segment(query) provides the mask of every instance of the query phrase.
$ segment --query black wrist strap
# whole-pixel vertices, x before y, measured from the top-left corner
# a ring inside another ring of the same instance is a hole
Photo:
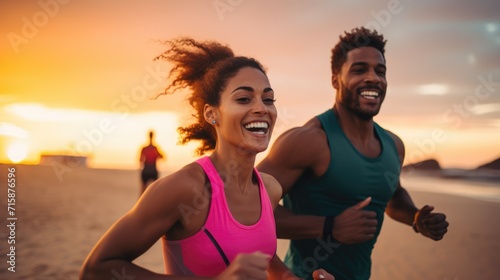
[[[325,219],[323,229],[323,240],[327,241],[328,237],[332,237],[332,233],[334,224],[334,216],[326,216]]]

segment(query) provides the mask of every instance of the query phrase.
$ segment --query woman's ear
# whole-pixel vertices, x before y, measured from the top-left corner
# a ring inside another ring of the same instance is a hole
[[[204,107],[204,118],[209,124],[214,125],[217,123],[217,115],[216,108],[208,104],[205,104]]]

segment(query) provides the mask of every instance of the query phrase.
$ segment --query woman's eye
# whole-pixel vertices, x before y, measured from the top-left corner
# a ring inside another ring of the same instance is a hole
[[[243,97],[241,98],[235,99],[240,103],[248,103],[250,102],[250,98]]]
[[[275,99],[271,98],[266,98],[265,100],[264,98],[264,103],[267,104],[271,105],[275,103],[276,101]]]

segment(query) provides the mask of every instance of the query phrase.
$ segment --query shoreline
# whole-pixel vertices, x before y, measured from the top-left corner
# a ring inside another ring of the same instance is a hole
[[[50,166],[0,165],[0,182],[7,182],[7,167],[16,167],[16,215],[17,219],[15,231],[16,247],[16,273],[8,271],[7,254],[7,241],[10,234],[5,225],[0,233],[0,279],[76,279],[87,255],[98,240],[111,225],[134,205],[139,195],[140,182],[138,171],[78,169],[65,173],[60,181]],[[497,240],[500,233],[500,224],[496,223],[495,214],[500,212],[500,204],[447,193],[427,192],[424,188],[435,189],[434,184],[442,181],[411,179],[406,178],[408,189],[416,206],[435,205],[436,211],[445,213],[450,221],[449,232],[442,241],[436,242],[414,233],[411,228],[393,221],[386,216],[382,230],[373,253],[372,279],[495,279],[500,277],[500,244]],[[133,262],[159,273],[163,273],[163,262],[160,241]],[[7,197],[2,195],[0,205],[0,220],[7,224]],[[287,241],[278,239],[278,256],[285,255]],[[2,193],[7,194],[6,183],[0,189]],[[421,183],[431,184],[425,188],[417,185]]]

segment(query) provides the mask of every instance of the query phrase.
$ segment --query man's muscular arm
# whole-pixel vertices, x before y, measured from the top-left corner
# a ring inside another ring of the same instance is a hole
[[[446,215],[441,213],[432,213],[435,207],[427,205],[419,209],[415,206],[408,192],[399,183],[397,189],[387,206],[386,212],[391,218],[408,225],[413,226],[415,230],[425,236],[434,240],[441,240],[447,231],[448,223],[446,220]],[[405,155],[405,150],[404,145],[400,138],[393,133],[389,132],[389,133],[395,142],[402,165]]]
[[[258,164],[257,169],[271,175],[277,179],[283,190],[283,196],[290,191],[292,187],[301,175],[308,169],[312,169],[318,164],[320,152],[328,148],[326,137],[321,129],[317,119],[313,119],[302,127],[294,128],[284,133],[276,140],[267,157]],[[288,209],[278,204],[275,214],[278,238],[289,239],[300,239],[321,237],[325,217],[308,215],[296,215]]]
[[[298,179],[306,170],[310,170],[316,176],[321,176],[326,170],[330,161],[330,155],[325,133],[321,128],[318,120],[314,118],[302,127],[293,129],[285,133],[277,139],[269,154],[257,167],[261,171],[274,176],[282,186],[284,195],[290,190]],[[372,239],[376,230],[377,220],[374,212],[362,210],[371,202],[369,198],[349,208],[334,218],[332,235],[334,239],[342,243],[350,244],[362,242]],[[275,212],[278,238],[289,239],[319,238],[323,236],[323,227],[325,223],[325,216],[297,215],[283,206],[278,206]]]

